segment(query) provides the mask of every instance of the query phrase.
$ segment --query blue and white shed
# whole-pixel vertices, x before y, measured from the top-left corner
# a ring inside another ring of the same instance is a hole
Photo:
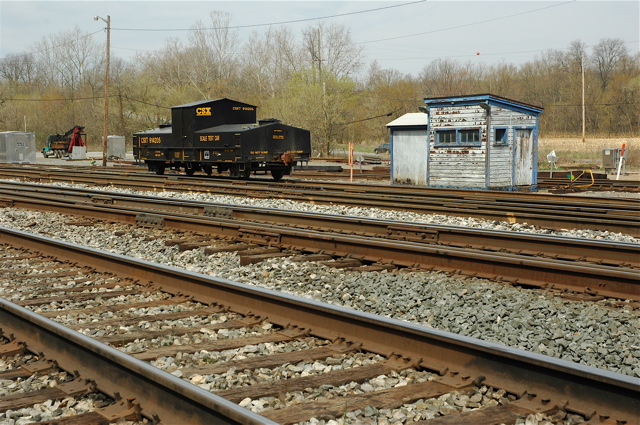
[[[423,113],[408,113],[387,124],[390,130],[391,181],[394,183],[420,185],[427,185],[427,159],[429,155],[427,142],[428,136],[428,116]]]
[[[434,98],[425,99],[424,118],[427,126],[405,126],[400,120],[408,115],[413,118],[416,114],[408,114],[387,125],[391,131],[391,159],[392,183],[426,185],[432,187],[446,187],[501,190],[533,189],[537,184],[538,136],[538,118],[542,108],[489,94],[467,96]],[[415,166],[418,161],[424,162],[422,167]]]

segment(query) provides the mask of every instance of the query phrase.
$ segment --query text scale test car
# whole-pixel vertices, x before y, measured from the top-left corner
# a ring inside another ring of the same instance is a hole
[[[162,125],[157,128],[136,133],[133,137],[134,154],[136,159],[145,161],[151,171],[162,175],[166,168],[183,169],[188,175],[200,170],[210,175],[215,167],[218,173],[229,171],[231,176],[248,178],[252,172],[269,172],[277,180],[289,174],[298,161],[307,161],[311,155],[310,131],[283,124],[280,120],[274,119],[256,120],[256,106],[224,98],[180,105],[172,108],[172,123]]]

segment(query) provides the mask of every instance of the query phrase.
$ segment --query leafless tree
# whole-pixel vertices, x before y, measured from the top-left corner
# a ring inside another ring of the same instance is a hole
[[[419,75],[419,79],[422,85],[422,89],[424,97],[454,96],[475,93],[478,86],[477,82],[481,80],[482,76],[482,70],[469,62],[465,63],[460,63],[451,59],[438,59],[425,66]]]
[[[299,45],[295,43],[295,38],[289,29],[284,27],[276,29],[270,27],[262,34],[252,33],[243,51],[243,71],[244,85],[249,87],[254,96],[265,101],[281,96],[284,87],[293,74],[299,71],[303,67],[302,50]]]
[[[601,40],[598,44],[593,47],[593,59],[602,90],[605,90],[613,78],[617,69],[624,59],[628,57],[628,52],[623,40],[617,39],[606,38]]]
[[[312,65],[312,69],[317,69],[318,73],[317,78],[322,79],[322,73],[326,73],[334,75],[337,79],[353,77],[362,67],[363,55],[364,48],[355,44],[351,38],[350,31],[342,25],[334,24],[325,25],[322,21],[317,26],[308,28],[303,31],[303,45],[305,50],[308,54]]]
[[[20,84],[27,84],[29,85],[34,82],[36,73],[35,72],[35,65],[33,55],[29,54],[9,54],[0,60],[0,79],[5,81],[11,85]]]
[[[76,26],[74,29],[44,38],[34,46],[37,51],[34,55],[37,65],[38,77],[48,85],[55,85],[68,92],[74,92],[87,83],[95,86],[99,77],[99,72],[104,56],[103,52],[90,35]]]
[[[237,30],[230,29],[231,14],[227,12],[213,11],[209,15],[210,21],[207,27],[202,21],[197,21],[189,35],[189,43],[190,55],[189,79],[198,89],[204,98],[209,98],[223,95],[222,88],[230,83],[236,76],[238,61],[236,54],[239,44]]]

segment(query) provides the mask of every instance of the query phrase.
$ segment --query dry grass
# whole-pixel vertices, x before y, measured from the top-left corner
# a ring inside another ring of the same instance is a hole
[[[588,136],[583,144],[581,137],[573,138],[564,138],[540,137],[538,145],[539,151],[539,170],[549,170],[549,164],[546,159],[547,154],[553,150],[558,158],[557,165],[562,168],[573,168],[577,167],[594,169],[602,169],[603,150],[610,148],[621,148],[623,144],[626,144],[626,166],[636,168],[640,166],[640,138],[625,137],[615,138],[589,138]]]

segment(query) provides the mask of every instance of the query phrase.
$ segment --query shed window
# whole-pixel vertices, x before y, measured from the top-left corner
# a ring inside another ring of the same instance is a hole
[[[481,144],[480,133],[480,129],[469,129],[435,130],[435,136],[436,146],[441,145],[453,145],[474,146],[478,146]]]
[[[476,143],[480,141],[480,137],[479,132],[478,130],[460,130],[459,133],[459,142],[464,144],[471,143]]]
[[[506,145],[507,143],[507,129],[505,128],[497,128],[495,129],[494,140],[494,145]]]
[[[439,144],[452,144],[456,143],[456,131],[454,130],[443,130],[439,131],[436,131],[436,143]]]

